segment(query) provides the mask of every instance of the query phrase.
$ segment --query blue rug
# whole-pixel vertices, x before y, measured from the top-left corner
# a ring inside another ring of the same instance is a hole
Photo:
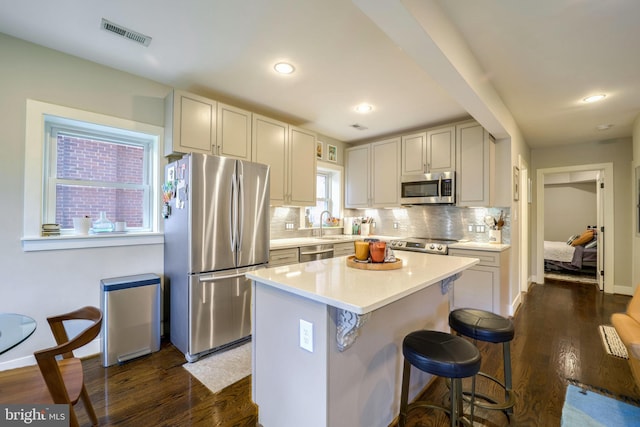
[[[566,427],[609,427],[640,426],[640,407],[632,405],[568,383],[562,414],[561,426]]]

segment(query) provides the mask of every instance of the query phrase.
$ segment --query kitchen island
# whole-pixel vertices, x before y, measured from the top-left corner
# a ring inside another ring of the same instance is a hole
[[[312,426],[388,426],[398,414],[402,363],[402,341],[405,335],[417,329],[448,330],[450,288],[460,273],[477,263],[478,259],[404,252],[397,255],[404,262],[401,269],[374,272],[347,267],[346,256],[254,271],[246,275],[253,280],[253,334],[252,387],[253,399],[258,406],[259,422],[263,427]],[[410,400],[425,388],[432,376],[417,371],[411,374]]]

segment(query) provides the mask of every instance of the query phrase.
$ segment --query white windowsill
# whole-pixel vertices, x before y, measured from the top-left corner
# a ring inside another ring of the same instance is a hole
[[[75,249],[105,247],[144,245],[160,244],[164,244],[164,234],[157,232],[127,232],[123,233],[111,233],[96,235],[65,235],[44,237],[40,236],[28,237],[22,237],[23,252],[54,250]]]

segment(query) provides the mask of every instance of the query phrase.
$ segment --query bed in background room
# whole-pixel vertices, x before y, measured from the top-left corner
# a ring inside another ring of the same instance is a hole
[[[571,236],[566,242],[548,241],[544,241],[544,266],[545,272],[567,272],[592,275],[595,275],[597,266],[597,237],[595,229],[588,228],[583,234]]]

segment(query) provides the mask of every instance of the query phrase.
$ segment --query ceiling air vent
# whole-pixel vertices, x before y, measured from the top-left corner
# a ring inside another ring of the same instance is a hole
[[[349,126],[352,127],[355,129],[362,131],[367,130],[368,128],[356,123]]]
[[[102,18],[101,26],[104,30],[146,46],[149,46],[152,38],[143,34],[133,31],[122,26]]]

